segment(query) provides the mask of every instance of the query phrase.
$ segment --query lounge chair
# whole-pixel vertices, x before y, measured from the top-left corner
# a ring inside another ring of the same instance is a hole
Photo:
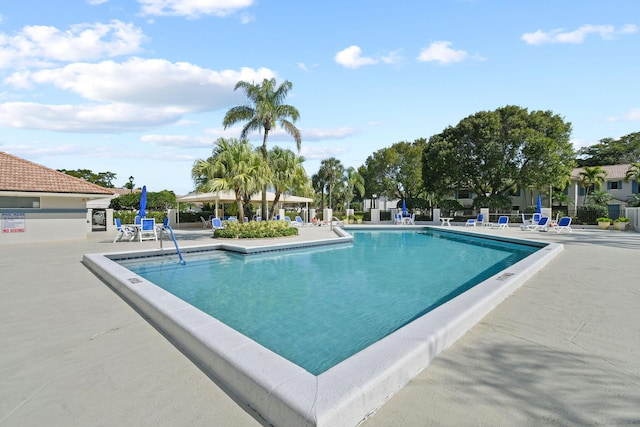
[[[205,220],[204,217],[200,216],[200,219],[202,223],[203,227],[203,229],[210,228],[211,228],[212,224],[211,220]]]
[[[508,229],[508,225],[509,217],[507,216],[500,216],[497,224],[492,225],[492,228],[499,228]]]
[[[477,218],[475,219],[468,219],[466,223],[465,222],[465,226],[474,226],[474,227],[478,224],[483,224],[483,214],[478,214]]]
[[[157,240],[157,234],[155,222],[155,219],[151,218],[141,218],[141,225],[138,233],[139,241],[148,240]]]
[[[304,222],[300,216],[296,216],[294,222],[292,222],[292,225],[299,227],[301,227],[305,225]]]
[[[221,229],[225,227],[220,219],[221,218],[214,218],[210,221],[212,222],[212,227],[215,231],[215,229]]]
[[[337,225],[343,227],[341,226],[345,226],[344,225],[343,221],[334,216],[331,218],[331,222],[336,224]]]
[[[553,228],[557,233],[559,233],[564,230],[568,231],[570,234],[572,231],[572,229],[570,225],[571,223],[571,217],[561,217],[558,222]]]
[[[135,230],[129,227],[121,225],[121,219],[119,218],[115,218],[115,222],[117,233],[115,237],[113,242],[115,243],[116,241],[120,240],[125,237],[128,237],[130,241],[134,239],[135,237]]]
[[[521,229],[525,231],[547,231],[550,227],[549,223],[550,219],[551,218],[544,216],[546,217],[541,217],[539,221],[538,222],[534,224],[530,224],[521,226]]]

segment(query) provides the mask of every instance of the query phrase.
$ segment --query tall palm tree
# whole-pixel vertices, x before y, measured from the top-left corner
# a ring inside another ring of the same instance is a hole
[[[637,163],[632,163],[626,173],[625,180],[626,183],[630,180],[634,180],[640,184],[640,163],[636,162]]]
[[[357,191],[361,198],[363,197],[365,192],[365,187],[364,185],[365,181],[363,176],[353,167],[348,167],[343,178],[345,189],[345,195],[347,206],[347,210],[350,209],[350,204],[353,199],[354,195],[354,191]],[[348,212],[347,214],[347,220],[348,218]]]
[[[329,203],[329,209],[332,209],[332,189],[340,180],[344,174],[344,167],[338,159],[331,157],[331,158],[322,160],[318,174],[321,180],[324,182],[329,194],[328,205]]]
[[[263,159],[252,148],[249,142],[245,139],[240,140],[219,138],[216,142],[216,146],[213,150],[212,156],[205,160],[197,160],[192,169],[192,176],[199,191],[211,191],[230,190],[234,192],[239,215],[244,215],[243,195],[248,191],[256,190],[256,177],[264,166]]]
[[[286,192],[305,191],[308,184],[308,178],[305,170],[303,166],[304,158],[296,155],[293,151],[275,146],[269,153],[269,163],[272,174],[271,180],[274,187],[275,197],[269,217],[271,218],[275,215],[275,211],[281,195]]]
[[[580,174],[579,184],[585,189],[585,193],[584,204],[586,204],[589,194],[594,190],[596,186],[601,187],[604,183],[606,179],[607,173],[601,166],[597,166],[591,167],[585,166]]]
[[[287,94],[292,88],[292,83],[286,80],[278,87],[276,83],[276,79],[263,79],[262,84],[255,84],[243,81],[237,83],[234,90],[242,89],[252,105],[242,105],[233,107],[227,111],[223,120],[224,129],[238,122],[246,122],[241,131],[241,138],[245,139],[250,132],[260,132],[264,130],[262,149],[262,154],[265,161],[268,157],[267,144],[268,135],[278,124],[294,138],[299,152],[301,145],[301,138],[299,130],[293,125],[299,118],[299,111],[291,105],[284,104]],[[268,211],[265,185],[262,189],[262,215],[264,216]]]

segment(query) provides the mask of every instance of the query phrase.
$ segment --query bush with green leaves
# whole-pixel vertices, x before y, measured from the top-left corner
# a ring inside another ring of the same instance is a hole
[[[238,238],[242,239],[261,238],[272,238],[298,235],[298,229],[290,226],[288,222],[284,221],[253,221],[245,223],[236,221],[227,221],[224,228],[215,230],[213,236],[216,238]]]

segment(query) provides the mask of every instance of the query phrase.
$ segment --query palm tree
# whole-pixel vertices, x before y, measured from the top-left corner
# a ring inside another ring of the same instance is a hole
[[[301,156],[297,156],[293,151],[275,146],[269,153],[269,163],[272,173],[271,179],[274,187],[275,196],[270,215],[271,219],[275,214],[275,210],[282,194],[288,192],[297,192],[299,191],[306,192],[308,184],[308,178],[305,170],[302,164],[305,159]]]
[[[325,185],[328,190],[329,196],[329,209],[332,209],[332,189],[340,180],[344,173],[344,167],[338,159],[331,157],[331,158],[322,160],[318,174],[319,178],[323,181]]]
[[[353,199],[354,195],[354,191],[357,191],[361,198],[363,197],[365,192],[364,181],[364,177],[353,167],[348,167],[343,177],[343,181],[345,186],[345,193],[347,208],[347,220],[348,218],[348,211],[350,208],[350,204]]]
[[[600,187],[604,183],[606,179],[607,173],[601,166],[597,166],[591,167],[585,166],[580,174],[580,178],[579,182],[582,187],[585,188],[585,194],[584,203],[586,206],[588,195],[589,197],[590,192],[594,190],[596,186]]]
[[[632,179],[639,183],[640,185],[640,163],[636,162],[637,163],[632,163],[626,173],[626,175],[624,181],[627,182]]]
[[[257,178],[264,169],[264,163],[261,157],[252,148],[249,142],[245,139],[240,140],[219,138],[211,156],[206,160],[197,160],[192,169],[192,176],[199,191],[209,191],[232,190],[235,195],[239,216],[244,214],[243,196],[248,191],[255,191]]]
[[[268,158],[267,141],[269,133],[278,124],[295,139],[298,151],[301,147],[301,138],[299,130],[293,125],[299,118],[299,111],[292,106],[283,103],[288,93],[292,88],[292,82],[286,81],[276,88],[276,79],[263,79],[262,84],[255,84],[243,81],[237,83],[233,90],[242,89],[252,105],[242,105],[233,107],[227,111],[223,120],[224,129],[238,122],[246,122],[241,132],[241,138],[245,139],[250,132],[260,132],[264,130],[262,149],[262,154],[265,162]],[[266,184],[262,188],[262,209],[263,217],[268,211],[266,193]]]

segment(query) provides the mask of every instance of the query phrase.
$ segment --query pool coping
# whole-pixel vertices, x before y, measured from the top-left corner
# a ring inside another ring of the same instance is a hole
[[[270,423],[280,426],[354,426],[373,413],[429,364],[431,360],[451,345],[562,250],[562,244],[536,242],[530,239],[517,239],[462,231],[444,230],[438,227],[419,227],[458,233],[468,233],[484,238],[515,242],[534,242],[545,247],[430,312],[323,373],[315,376],[139,276],[114,262],[113,258],[155,256],[160,252],[170,254],[175,253],[175,249],[149,250],[103,254],[85,254],[83,263],[144,315],[202,368],[224,384],[243,401]],[[183,253],[220,249],[250,253],[352,242],[352,238],[344,229],[336,228],[337,238],[314,241],[248,247],[224,243],[195,246],[181,249]],[[399,229],[387,226],[362,227],[356,229]]]

